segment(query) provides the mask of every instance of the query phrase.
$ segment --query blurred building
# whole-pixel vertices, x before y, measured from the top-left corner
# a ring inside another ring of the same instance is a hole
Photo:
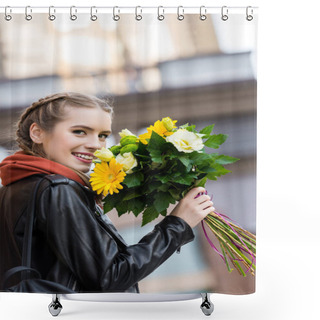
[[[115,112],[113,125],[114,141],[118,140],[117,133],[125,127],[137,134],[155,121],[167,116],[177,120],[179,124],[192,123],[199,129],[215,122],[215,133],[228,133],[229,139],[218,151],[242,159],[229,167],[234,172],[222,178],[217,182],[208,183],[208,191],[213,194],[215,207],[251,231],[255,233],[256,171],[256,119],[255,30],[255,21],[250,25],[241,17],[233,17],[235,25],[222,23],[219,15],[208,16],[207,21],[200,21],[198,15],[187,15],[183,22],[177,21],[176,16],[166,16],[165,21],[159,21],[152,15],[145,15],[140,22],[129,16],[114,22],[111,15],[99,16],[98,21],[92,22],[87,15],[79,15],[77,21],[70,21],[68,14],[57,14],[56,21],[49,21],[46,13],[34,16],[32,21],[26,21],[23,15],[16,15],[12,21],[0,20],[0,146],[7,152],[14,150],[15,123],[23,109],[40,98],[52,93],[62,91],[75,91],[112,98]],[[226,291],[233,293],[243,293],[252,291],[254,287],[254,277],[241,278],[234,272],[230,274],[206,241],[199,227],[196,242],[201,245],[189,244],[175,257],[141,283],[142,288],[149,291],[189,291],[193,290]],[[113,220],[129,242],[136,242],[151,226],[140,229],[131,227],[140,225],[140,221],[128,215]],[[182,273],[177,274],[177,266],[181,267]],[[185,260],[194,262],[185,266]],[[113,212],[109,215],[114,218],[117,213]]]

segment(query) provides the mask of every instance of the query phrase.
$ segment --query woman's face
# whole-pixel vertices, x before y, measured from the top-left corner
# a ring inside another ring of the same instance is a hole
[[[84,107],[78,108],[66,106],[64,120],[57,123],[51,132],[42,132],[42,145],[48,159],[84,172],[89,172],[93,158],[93,154],[96,150],[106,146],[106,139],[111,133],[111,118],[109,113],[99,108],[86,108]]]

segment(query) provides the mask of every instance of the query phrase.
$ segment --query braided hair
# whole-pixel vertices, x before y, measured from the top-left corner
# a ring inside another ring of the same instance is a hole
[[[63,93],[56,93],[40,99],[27,108],[21,115],[17,125],[16,138],[18,145],[25,153],[38,156],[45,157],[45,154],[41,144],[34,143],[31,138],[29,132],[31,124],[35,123],[46,132],[50,132],[58,122],[62,121],[64,117],[64,110],[65,106],[93,108],[100,108],[109,113],[112,117],[113,110],[106,100],[103,100],[96,97],[74,92],[67,92]]]

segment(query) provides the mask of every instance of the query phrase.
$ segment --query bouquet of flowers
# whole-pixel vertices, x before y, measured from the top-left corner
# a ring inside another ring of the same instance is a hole
[[[239,159],[222,154],[205,152],[205,147],[214,149],[218,149],[227,139],[227,135],[221,134],[213,134],[214,123],[197,132],[194,125],[185,124],[177,127],[176,122],[167,116],[147,128],[147,132],[138,137],[125,128],[119,134],[121,138],[119,144],[108,148],[103,148],[94,152],[96,157],[94,170],[90,179],[93,190],[104,196],[104,212],[106,213],[115,208],[120,216],[125,213],[131,212],[136,216],[142,213],[142,226],[156,219],[159,215],[166,216],[169,205],[181,200],[192,187],[205,186],[207,179],[216,180],[220,176],[230,172],[223,166],[233,163]],[[248,271],[254,275],[255,265],[256,237],[239,226],[226,216],[214,211],[207,216],[202,223],[204,233],[209,243],[224,261],[230,273],[232,271],[229,260],[242,276],[246,276]],[[221,252],[214,246],[207,233],[204,224],[216,236],[220,244]],[[246,268],[245,272],[240,264]]]

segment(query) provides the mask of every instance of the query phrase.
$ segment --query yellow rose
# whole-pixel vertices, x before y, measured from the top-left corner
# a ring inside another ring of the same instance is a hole
[[[132,169],[136,167],[138,164],[136,159],[132,153],[131,152],[127,152],[127,153],[122,154],[124,155],[118,154],[116,157],[116,162],[122,164],[123,166],[123,170],[128,174],[132,173]]]
[[[103,147],[102,148],[97,150],[94,152],[94,156],[103,161],[109,162],[114,156],[112,152],[110,150]]]
[[[171,135],[167,137],[166,136],[166,141],[172,143],[177,149],[179,151],[187,153],[190,153],[194,151],[199,151],[203,149],[204,145],[201,136],[203,135],[192,132],[191,132],[185,129],[179,129]]]

